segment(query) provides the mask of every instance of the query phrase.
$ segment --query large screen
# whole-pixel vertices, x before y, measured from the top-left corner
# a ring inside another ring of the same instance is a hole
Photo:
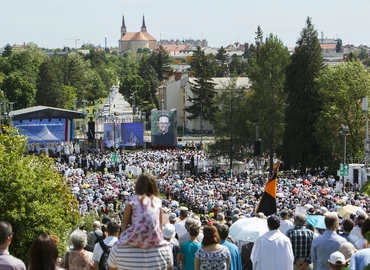
[[[152,145],[159,146],[175,146],[177,143],[177,115],[176,110],[167,111],[157,110],[152,110],[151,115],[151,123],[152,141]]]
[[[139,146],[144,144],[144,124],[141,122],[134,122],[130,123],[115,123],[117,124],[109,123],[104,123],[104,147],[108,147],[108,148],[112,147],[127,146]],[[114,137],[115,139],[115,145],[114,142]]]
[[[67,119],[34,119],[32,120],[25,120],[19,121],[17,120],[13,121],[13,126],[17,128],[20,134],[24,135],[28,137],[28,142],[36,141],[41,142],[53,141],[58,142],[63,141],[67,141],[69,137]]]

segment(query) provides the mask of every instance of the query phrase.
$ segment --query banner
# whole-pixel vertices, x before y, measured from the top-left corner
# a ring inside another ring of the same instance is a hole
[[[157,110],[152,110],[151,115],[151,125],[152,141],[152,145],[159,146],[177,146],[177,114],[176,110],[167,111]]]
[[[18,129],[19,133],[28,137],[28,143],[33,142],[40,142],[55,141],[53,142],[67,141],[69,138],[67,120],[65,119],[35,119],[31,120],[21,120],[23,121],[18,120],[12,121],[14,127]]]

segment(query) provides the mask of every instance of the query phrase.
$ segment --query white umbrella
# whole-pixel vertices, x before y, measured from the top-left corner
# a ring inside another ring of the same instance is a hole
[[[250,242],[255,242],[259,237],[267,232],[268,232],[267,219],[262,219],[255,217],[251,218],[243,218],[238,220],[230,227],[229,234],[239,241]]]

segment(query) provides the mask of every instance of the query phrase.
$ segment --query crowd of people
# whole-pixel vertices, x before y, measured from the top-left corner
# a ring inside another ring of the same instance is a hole
[[[93,212],[104,219],[95,222],[93,232],[85,232],[79,227],[70,236],[71,248],[58,260],[51,251],[58,242],[46,234],[38,236],[30,253],[44,253],[38,246],[49,245],[47,256],[53,263],[48,266],[34,266],[42,262],[30,262],[29,269],[95,269],[142,269],[256,269],[344,269],[364,269],[370,262],[370,255],[367,250],[370,233],[370,219],[366,218],[370,210],[368,197],[359,193],[359,186],[355,185],[345,189],[331,177],[322,172],[316,175],[295,176],[291,174],[281,175],[277,185],[276,200],[278,216],[265,217],[263,213],[256,212],[259,200],[263,194],[267,177],[256,173],[257,161],[253,159],[245,161],[243,170],[229,171],[221,166],[210,167],[206,152],[200,149],[187,150],[150,150],[118,153],[118,162],[111,162],[111,152],[72,153],[60,155],[56,160],[56,168],[63,175],[75,196],[81,216]],[[254,242],[242,243],[229,234],[229,228],[244,218],[259,218],[265,220],[269,231]],[[25,269],[21,262],[10,256],[8,250],[12,235],[11,225],[6,222],[0,222],[0,256],[0,265],[0,269]],[[307,221],[307,215],[322,215],[325,220],[325,228],[312,226]],[[357,209],[353,214],[339,214],[340,207],[351,205]],[[15,263],[17,268],[1,268]]]

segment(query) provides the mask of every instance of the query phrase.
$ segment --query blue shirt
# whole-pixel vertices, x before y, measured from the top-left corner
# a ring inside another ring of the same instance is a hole
[[[194,270],[195,253],[196,253],[199,248],[201,248],[201,243],[197,242],[185,241],[187,242],[182,243],[180,250],[180,253],[183,254],[185,267],[184,270]]]
[[[328,261],[332,253],[338,250],[341,244],[348,241],[346,239],[340,236],[334,231],[326,230],[322,235],[313,239],[311,247],[311,258],[314,265],[314,269],[321,270],[330,270]]]
[[[347,241],[351,243],[356,247],[356,244],[358,240],[357,236],[351,234],[345,233],[344,232],[339,234],[340,236],[345,238]]]
[[[225,240],[221,240],[221,244],[225,246],[229,249],[230,255],[230,263],[229,270],[242,270],[242,265],[241,256],[238,247],[234,244],[230,242]]]
[[[368,248],[357,251],[353,256],[352,256],[348,270],[362,270],[367,266],[370,264],[370,249]]]

